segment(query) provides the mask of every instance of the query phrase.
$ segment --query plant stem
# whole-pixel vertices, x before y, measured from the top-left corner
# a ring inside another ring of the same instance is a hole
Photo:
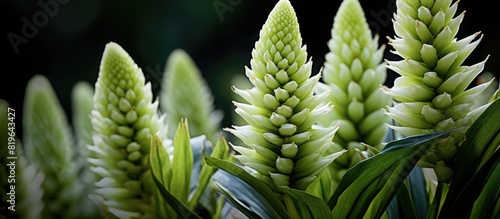
[[[285,205],[288,213],[291,219],[300,219],[299,213],[297,211],[297,209],[296,209],[292,199],[287,195],[285,195],[284,198]]]
[[[441,204],[442,200],[443,192],[443,188],[445,183],[439,181],[435,192],[434,198],[429,209],[427,213],[427,219],[430,219],[437,218]]]
[[[217,202],[217,205],[214,213],[212,217],[212,218],[216,219],[217,218],[221,218],[223,205],[224,203],[224,197],[222,196],[220,196]]]

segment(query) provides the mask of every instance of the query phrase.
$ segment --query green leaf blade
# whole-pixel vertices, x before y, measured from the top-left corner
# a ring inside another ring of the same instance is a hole
[[[196,206],[199,201],[201,196],[205,190],[209,183],[212,176],[218,170],[214,167],[209,165],[202,165],[199,175],[197,187],[195,192],[193,196],[189,201],[189,206],[193,208]],[[225,160],[229,157],[229,146],[227,142],[223,136],[220,136],[210,156],[213,157]],[[200,158],[203,159],[203,157]]]
[[[172,176],[173,180],[170,181],[170,189],[171,194],[182,202],[187,205],[190,192],[190,181],[193,164],[193,156],[190,141],[190,136],[188,128],[187,120],[182,120],[179,124],[173,141],[174,147],[174,157],[172,163],[173,168],[172,169]]]
[[[280,216],[266,199],[253,188],[242,180],[235,176],[225,171],[219,170],[214,174],[213,181],[216,186],[220,189],[224,196],[230,203],[244,214],[250,218],[256,217],[259,218],[280,218]]]
[[[300,190],[289,188],[284,187],[282,189],[287,196],[291,198],[296,209],[299,214],[300,218],[332,218],[332,214],[329,208],[323,200],[306,192]]]
[[[491,176],[496,176],[488,173],[494,170],[498,152],[500,145],[500,125],[497,121],[500,115],[500,101],[494,100],[483,112],[470,127],[466,133],[466,139],[458,149],[457,153],[456,170],[453,176],[449,191],[446,196],[446,200],[443,204],[440,215],[445,215],[454,214],[455,211],[453,206],[457,206],[457,203],[465,204],[469,208],[460,208],[461,211],[467,211],[469,214],[472,209],[475,200],[482,191],[477,189],[483,188]],[[484,211],[492,210],[494,207],[489,206],[492,209],[484,209]],[[493,170],[486,169],[486,164]],[[470,197],[464,201],[463,197]],[[472,190],[477,192],[471,195]]]
[[[495,218],[494,212],[495,208],[494,206],[498,206],[497,204],[500,200],[500,187],[497,185],[500,185],[500,165],[497,164],[495,170],[494,169],[491,176],[490,176],[477,200],[474,204],[473,209],[472,207],[471,217],[476,218]]]
[[[248,184],[253,188],[261,195],[263,196],[265,200],[269,202],[269,203],[273,208],[281,217],[285,218],[289,218],[286,210],[275,192],[268,186],[263,182],[257,179],[240,167],[232,163],[220,159],[214,158],[205,155],[205,159],[207,164],[215,166],[239,178]]]
[[[365,203],[375,198],[373,209],[380,209],[373,217],[380,217],[399,187],[403,182],[419,160],[431,146],[434,142],[443,138],[453,130],[410,137],[390,142],[382,152],[359,163],[346,172],[333,196],[328,202],[335,218],[345,218],[352,214],[357,214],[364,213],[368,209],[369,203]]]
[[[179,217],[186,219],[201,219],[201,217],[192,211],[180,201],[173,196],[169,191],[167,191],[163,185],[153,173],[153,179],[163,198],[168,202],[172,209],[174,209]]]

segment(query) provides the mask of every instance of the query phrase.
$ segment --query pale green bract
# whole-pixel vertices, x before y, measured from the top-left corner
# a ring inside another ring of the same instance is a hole
[[[165,147],[171,146],[170,141],[166,138],[167,132],[167,127],[165,123],[165,117],[158,113],[158,101],[154,101],[150,82],[146,83],[142,71],[123,48],[114,42],[110,42],[106,46],[102,57],[98,79],[95,85],[94,102],[94,108],[91,114],[91,121],[94,132],[93,140],[94,144],[88,147],[97,157],[87,159],[92,165],[91,169],[99,176],[99,181],[95,183],[97,196],[94,200],[102,200],[100,204],[104,210],[119,218],[152,218],[157,217],[154,199],[157,191],[151,175],[150,166],[148,158],[152,136],[157,135],[164,143]]]
[[[387,130],[388,117],[384,115],[383,108],[390,104],[390,97],[382,92],[380,87],[385,81],[387,75],[385,66],[382,60],[384,53],[385,46],[378,46],[378,35],[372,37],[363,9],[358,0],[344,0],[341,4],[334,19],[333,27],[331,31],[331,38],[328,42],[329,51],[326,55],[323,71],[323,83],[318,83],[317,90],[321,92],[330,92],[330,96],[326,100],[336,106],[317,123],[323,127],[340,126],[333,140],[335,144],[329,151],[332,153],[347,149],[349,154],[341,156],[332,163],[331,174],[333,178],[333,183],[337,184],[347,170],[362,160],[373,155],[365,145],[369,145],[379,150],[383,147],[382,142]]]
[[[487,101],[475,101],[481,99],[487,100],[490,98],[479,98],[492,81],[467,89],[475,78],[483,70],[486,60],[470,66],[464,65],[464,61],[479,43],[481,38],[475,40],[479,32],[459,40],[455,38],[465,13],[455,16],[458,6],[458,1],[452,4],[452,0],[428,0],[424,1],[410,0],[397,0],[397,11],[394,17],[394,28],[396,35],[390,42],[394,49],[393,53],[404,59],[397,61],[388,61],[388,67],[401,75],[395,79],[393,87],[385,90],[396,102],[394,106],[388,108],[387,113],[397,124],[390,127],[405,136],[409,136],[453,129],[460,128],[449,137],[442,140],[418,162],[421,166],[434,168],[439,181],[449,182],[453,173],[453,165],[457,147],[464,138],[464,134],[467,129],[484,110],[488,106]]]
[[[226,129],[244,142],[244,146],[232,146],[239,154],[234,156],[251,171],[254,176],[272,185],[285,186],[296,189],[305,190],[332,161],[344,152],[343,151],[325,156],[325,153],[332,144],[332,139],[339,126],[323,128],[315,125],[333,106],[322,103],[329,94],[325,93],[313,95],[314,88],[320,78],[320,74],[311,77],[312,61],[307,61],[306,47],[302,45],[302,41],[295,11],[288,0],[280,0],[269,15],[260,32],[260,37],[252,51],[251,68],[245,68],[246,75],[254,87],[243,90],[233,87],[234,91],[249,103],[234,102],[237,112],[249,125],[235,126],[231,129]]]

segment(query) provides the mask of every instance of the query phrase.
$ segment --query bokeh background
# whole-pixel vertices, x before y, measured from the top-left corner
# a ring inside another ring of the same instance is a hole
[[[212,91],[216,108],[223,111],[225,115],[222,126],[226,127],[232,125],[231,114],[233,110],[231,86],[233,76],[244,74],[244,66],[249,64],[254,43],[258,38],[259,31],[277,0],[155,0],[151,1],[107,0],[41,0],[37,1],[19,0],[2,1],[1,13],[5,16],[2,20],[2,79],[0,79],[0,98],[7,100],[18,113],[16,117],[18,135],[22,133],[22,110],[26,84],[34,74],[43,74],[50,80],[69,118],[71,118],[70,92],[77,81],[87,81],[93,85],[97,79],[99,64],[105,44],[111,41],[120,44],[143,70],[153,85],[155,94],[159,93],[161,79],[166,60],[171,51],[178,48],[186,50],[195,61]],[[480,31],[484,36],[482,41],[464,64],[474,64],[483,60],[489,55],[485,70],[498,76],[500,71],[499,24],[500,18],[493,1],[482,1],[462,0],[459,5],[457,14],[466,10],[466,15],[458,34],[459,39]],[[297,13],[303,39],[313,60],[313,74],[318,72],[328,51],[327,45],[334,16],[341,0],[321,1],[290,0]],[[360,0],[372,31],[380,36],[380,44],[387,44],[387,36],[394,37],[391,20],[395,8],[395,0]],[[8,38],[14,34],[25,39],[24,43],[14,46]],[[37,17],[36,32],[28,32],[22,29]],[[394,72],[388,71],[387,86],[391,86],[395,76]],[[387,45],[386,50],[386,59],[394,60],[399,58],[390,53]],[[58,5],[49,7],[49,11],[42,6],[50,3]]]

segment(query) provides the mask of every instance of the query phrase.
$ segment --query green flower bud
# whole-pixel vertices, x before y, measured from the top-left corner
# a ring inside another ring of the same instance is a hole
[[[234,88],[235,93],[242,97],[249,104],[235,103],[237,113],[246,121],[247,125],[236,126],[231,129],[226,129],[241,140],[246,146],[234,146],[235,150],[241,154],[235,157],[247,167],[254,170],[253,175],[267,183],[304,190],[337,156],[324,156],[331,142],[335,128],[322,129],[313,125],[332,108],[327,104],[321,104],[327,94],[313,95],[314,89],[320,78],[320,74],[311,77],[312,61],[306,61],[307,57],[306,47],[303,46],[296,15],[293,8],[288,0],[280,0],[270,14],[260,32],[260,38],[255,44],[250,63],[250,68],[246,68],[246,75],[254,87],[246,90]]]
[[[423,78],[422,81],[424,84],[425,85],[429,87],[434,88],[438,87],[443,82],[441,78],[440,78],[436,72],[428,72],[426,73],[425,73]]]
[[[288,186],[290,183],[290,176],[288,175],[277,173],[270,173],[270,176],[275,184],[279,186]]]
[[[388,67],[400,75],[396,80],[393,87],[385,90],[397,102],[385,113],[396,122],[396,126],[389,126],[396,131],[408,136],[463,127],[468,128],[473,120],[471,113],[475,108],[488,104],[486,101],[474,101],[483,95],[492,95],[487,92],[483,92],[487,85],[467,89],[476,76],[482,71],[486,60],[471,66],[462,66],[464,61],[482,39],[474,40],[478,35],[477,33],[460,40],[454,39],[464,16],[463,13],[455,17],[458,5],[458,1],[453,4],[446,0],[434,0],[422,1],[412,0],[406,1],[398,0],[394,22],[395,38],[390,40],[390,44],[395,49],[394,53],[400,56],[404,60],[398,61],[388,61]],[[449,182],[453,173],[453,163],[458,144],[463,138],[463,130],[452,134],[447,138],[434,146],[433,150],[424,156],[419,164],[434,168],[438,179],[443,182]],[[487,97],[479,99],[490,99]]]
[[[297,131],[297,126],[294,125],[294,124],[286,123],[288,124],[283,124],[279,129],[279,134],[286,137],[291,136]]]
[[[264,78],[264,80],[266,84],[268,87],[269,88],[274,90],[275,89],[281,86],[277,80],[270,74],[266,74]]]
[[[349,116],[353,122],[357,123],[364,118],[364,107],[363,103],[359,102],[355,99],[353,99],[349,104],[347,107],[347,111]]]
[[[443,120],[444,119],[444,115],[438,110],[434,109],[430,106],[428,105],[426,105],[422,107],[421,115],[422,114],[425,120],[428,124],[436,124]]]
[[[452,97],[450,94],[446,93],[442,93],[442,94],[437,95],[432,101],[433,106],[438,109],[440,109],[442,110],[447,108],[451,106],[452,102]]]
[[[293,169],[294,163],[295,162],[291,159],[287,158],[280,158],[279,156],[276,160],[276,167],[279,172],[287,175],[291,173]]]
[[[292,143],[284,144],[282,144],[281,153],[284,157],[289,158],[294,158],[297,154],[298,150],[298,146],[293,142]]]

